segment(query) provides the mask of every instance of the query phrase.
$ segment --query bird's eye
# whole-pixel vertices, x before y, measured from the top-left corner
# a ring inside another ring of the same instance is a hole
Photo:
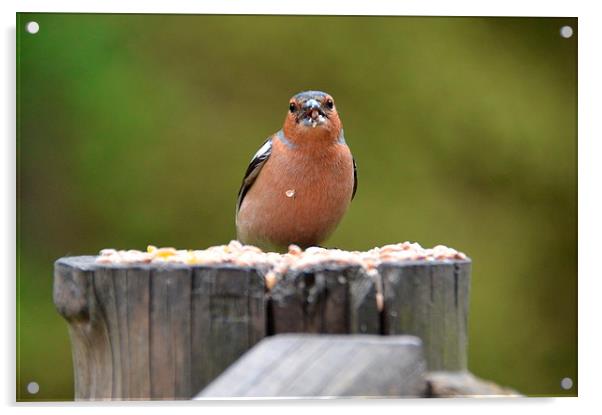
[[[295,103],[291,102],[289,106],[289,109],[291,113],[295,112],[296,111],[296,107]]]
[[[334,103],[332,99],[328,99],[326,102],[326,104],[327,108],[332,109],[334,108]]]

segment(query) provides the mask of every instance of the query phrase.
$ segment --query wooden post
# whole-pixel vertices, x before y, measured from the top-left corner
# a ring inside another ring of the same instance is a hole
[[[73,352],[75,376],[75,398],[79,400],[114,399],[189,399],[265,335],[264,277],[255,269],[226,266],[207,267],[176,265],[131,265],[127,266],[96,264],[92,256],[61,258],[55,264],[54,301],[58,310],[68,322]]]
[[[383,263],[378,267],[382,279],[384,299],[383,322],[383,330],[385,334],[410,334],[421,338],[424,344],[428,371],[462,371],[467,369],[468,315],[471,260],[445,261],[414,261],[401,264],[397,263]]]
[[[467,329],[470,277],[470,260],[410,261],[383,263],[378,267],[376,275],[369,275],[360,265],[344,265],[328,262],[301,270],[289,270],[266,294],[264,276],[268,269],[228,265],[212,266],[190,266],[179,264],[97,264],[93,256],[61,258],[55,263],[54,300],[58,310],[68,322],[73,352],[76,399],[188,399],[195,395],[245,352],[268,334],[291,333],[414,335],[422,340],[428,371],[463,371],[467,369]],[[382,294],[385,306],[380,310],[377,300]]]

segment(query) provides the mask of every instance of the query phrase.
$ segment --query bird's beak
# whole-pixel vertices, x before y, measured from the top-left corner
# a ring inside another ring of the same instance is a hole
[[[304,104],[303,107],[304,110],[308,110],[321,107],[318,101],[312,98],[312,99],[307,100]]]
[[[306,117],[312,120],[318,120],[320,116],[324,117],[325,115],[321,108],[320,103],[314,99],[310,99],[304,103],[302,107]]]

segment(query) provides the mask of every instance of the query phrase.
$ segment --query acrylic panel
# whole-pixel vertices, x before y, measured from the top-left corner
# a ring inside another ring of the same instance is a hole
[[[196,249],[225,244],[236,238],[235,207],[241,180],[251,158],[269,136],[282,127],[292,95],[305,90],[326,91],[334,97],[358,169],[358,191],[345,216],[324,247],[355,251],[413,240],[427,247],[443,244],[465,252],[472,264],[470,281],[463,285],[463,265],[437,267],[430,275],[446,275],[455,291],[471,293],[467,305],[466,360],[442,357],[441,367],[467,368],[474,375],[527,396],[577,396],[577,18],[171,15],[18,13],[17,18],[17,401],[73,401],[76,366],[91,363],[87,348],[74,360],[68,325],[53,302],[54,261],[65,256],[96,255],[105,248],[146,250],[147,245]],[[226,342],[209,344],[190,327],[203,320],[204,293],[219,291],[223,296],[212,298],[215,310],[243,310],[262,316],[264,296],[247,296],[259,283],[252,271],[234,275],[247,285],[222,285],[195,270],[181,289],[189,291],[189,302],[172,302],[193,313],[177,323],[193,334],[186,341],[188,355],[213,362],[242,353]],[[156,368],[165,363],[177,376],[174,388],[199,391],[224,369],[216,366],[201,379],[178,358],[178,335],[171,331],[172,348],[148,350],[129,336],[126,355],[111,358],[110,388],[124,387],[116,372],[120,365]],[[95,287],[114,290],[114,298],[95,292],[104,317],[119,310],[120,288],[158,313],[178,285],[164,278],[147,299],[137,286],[137,270],[93,276]],[[284,340],[273,347],[296,347],[324,351],[327,363],[348,371],[377,359],[379,352],[364,354],[369,342],[350,347],[341,339],[328,344],[318,342],[292,346]],[[397,285],[394,275],[385,286],[385,308],[402,307],[420,294],[416,285]],[[282,324],[268,317],[258,335],[234,318],[223,326],[235,337],[243,331],[250,337],[248,348]],[[120,333],[126,323],[144,338],[145,318],[132,314],[125,320],[116,317],[114,330]],[[375,325],[377,334],[405,334],[403,329],[386,331],[378,320],[357,321],[358,333]],[[129,391],[150,395],[157,386],[128,379]],[[344,275],[343,299],[356,294],[354,270]],[[413,342],[400,344],[395,362],[400,365],[415,352]],[[420,388],[407,377],[393,380],[400,394]],[[335,357],[346,350],[361,358],[346,366]],[[452,301],[438,311],[447,316],[459,307]],[[289,289],[298,290],[301,276],[294,276]],[[325,292],[334,293],[341,287],[326,284]],[[389,324],[404,327],[400,317]],[[292,331],[291,319],[281,323]],[[343,331],[356,324],[352,317]],[[69,301],[79,294],[67,291]],[[164,362],[173,353],[175,363]],[[287,365],[307,365],[300,360]]]

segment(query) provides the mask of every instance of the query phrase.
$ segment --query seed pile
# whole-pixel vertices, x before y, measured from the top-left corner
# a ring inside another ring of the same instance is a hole
[[[244,245],[234,239],[227,245],[210,247],[204,250],[178,250],[174,248],[158,248],[149,244],[147,251],[102,249],[95,262],[102,264],[125,264],[148,263],[154,264],[171,263],[194,265],[210,265],[227,264],[268,268],[265,277],[266,288],[271,290],[282,276],[289,270],[302,270],[318,266],[325,263],[339,265],[361,265],[366,271],[374,279],[377,275],[377,267],[382,262],[399,262],[413,260],[433,261],[438,260],[467,259],[465,254],[449,247],[438,245],[433,248],[424,248],[417,243],[406,242],[376,247],[367,251],[349,251],[312,247],[303,250],[296,245],[290,245],[287,253],[264,252],[253,245]],[[383,300],[380,284],[378,284],[376,297],[378,309],[383,310]]]
[[[295,245],[290,245],[287,253],[264,252],[255,246],[244,245],[235,240],[226,245],[216,246],[201,250],[178,250],[174,248],[158,248],[152,245],[148,246],[147,251],[103,249],[96,259],[97,263],[111,264],[160,263],[176,263],[192,265],[205,265],[228,264],[243,266],[264,266],[269,268],[277,274],[281,274],[290,269],[304,269],[323,263],[332,263],[340,265],[361,265],[368,271],[374,270],[381,262],[395,262],[411,260],[422,260],[427,261],[453,259],[465,259],[467,255],[454,249],[439,244],[433,248],[424,248],[417,243],[406,242],[376,247],[367,251],[346,251],[338,249],[329,249],[317,247],[311,247],[304,250]]]

